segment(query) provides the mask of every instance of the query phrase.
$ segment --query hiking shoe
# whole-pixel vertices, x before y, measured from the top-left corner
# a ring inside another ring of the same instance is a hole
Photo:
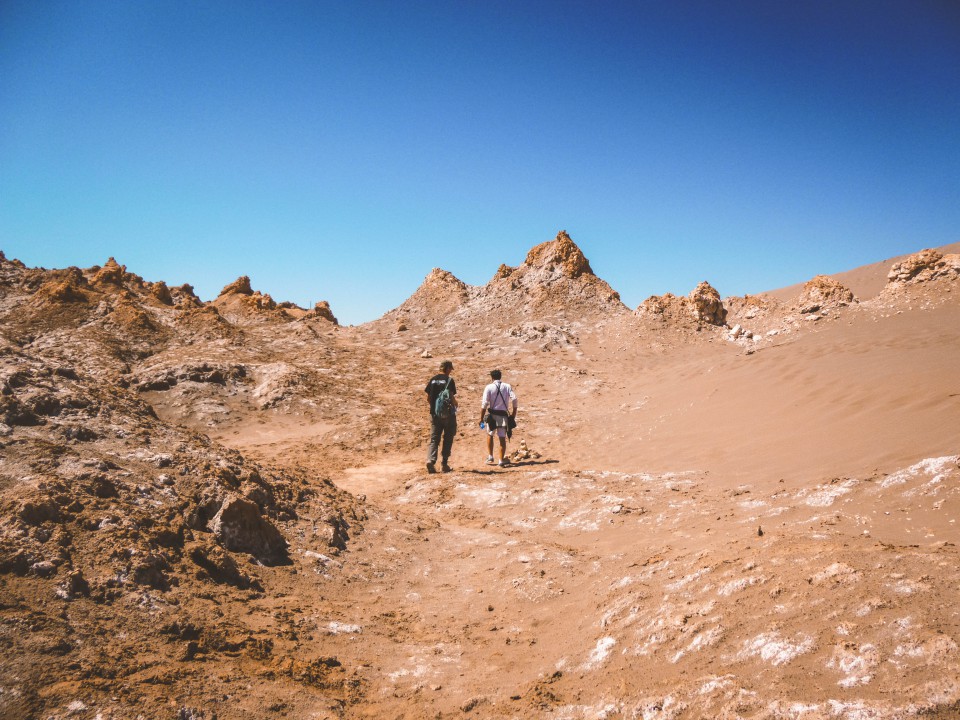
[[[502,467],[504,466],[508,466],[510,464],[510,460],[507,458],[504,458],[497,464]]]
[[[491,454],[486,460],[486,464],[490,465],[494,465],[495,463],[493,456]]]
[[[428,473],[432,474],[436,473],[436,469],[435,464],[431,462],[427,462],[426,465],[426,469]]]
[[[444,463],[441,466],[441,471],[444,473],[450,472],[453,470],[452,469],[448,464]]]

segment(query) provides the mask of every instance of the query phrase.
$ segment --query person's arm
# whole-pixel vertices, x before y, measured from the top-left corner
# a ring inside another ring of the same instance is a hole
[[[486,410],[488,406],[487,393],[485,387],[482,397],[481,408],[479,422],[483,424],[486,413]]]
[[[511,416],[514,420],[516,417],[518,406],[518,402],[517,397],[515,393],[511,387],[510,396],[513,410]]]

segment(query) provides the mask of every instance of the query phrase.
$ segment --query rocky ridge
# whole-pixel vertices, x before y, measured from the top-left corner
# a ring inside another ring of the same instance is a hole
[[[616,292],[605,282],[593,274],[586,257],[565,231],[560,231],[554,240],[542,243],[531,249],[522,264],[516,267],[501,265],[489,282],[481,287],[469,286],[447,271],[434,268],[414,294],[398,308],[387,313],[382,320],[398,327],[434,327],[482,320],[485,326],[506,331],[532,316],[554,323],[587,322],[593,319],[624,313],[626,309]]]

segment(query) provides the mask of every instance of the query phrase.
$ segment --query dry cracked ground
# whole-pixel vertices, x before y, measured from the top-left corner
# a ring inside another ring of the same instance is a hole
[[[723,299],[705,282],[686,297],[657,296],[631,311],[592,269],[565,232],[478,288],[435,270],[405,304],[371,324],[340,328],[325,302],[310,310],[275,301],[240,279],[213,301],[140,278],[114,262],[90,269],[43,270],[0,259],[0,644],[0,718],[230,720],[242,718],[791,718],[960,718],[960,530],[960,257],[952,245],[763,295]],[[425,473],[426,381],[446,358],[453,360],[462,408],[450,474]],[[487,467],[478,417],[480,393],[493,366],[516,386],[521,408],[509,468]]]

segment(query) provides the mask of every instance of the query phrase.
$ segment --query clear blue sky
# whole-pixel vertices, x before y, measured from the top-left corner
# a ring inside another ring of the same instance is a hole
[[[653,293],[686,293],[705,278],[726,296],[780,287],[914,250],[960,241],[960,3],[955,0],[735,0],[426,2],[175,0],[0,0],[0,249],[34,267],[90,266],[112,256],[149,280],[193,284],[205,300],[242,273],[251,276],[254,288],[306,306],[325,298],[343,323],[370,321],[404,301],[433,267],[443,267],[470,284],[485,284],[501,262],[516,266],[530,248],[566,228],[604,279],[633,307]]]

